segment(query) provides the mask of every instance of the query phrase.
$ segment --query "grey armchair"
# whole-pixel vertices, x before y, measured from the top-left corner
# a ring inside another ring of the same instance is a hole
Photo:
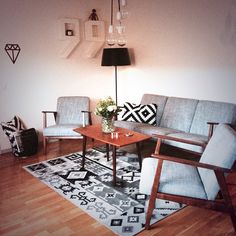
[[[234,171],[232,167],[236,159],[236,131],[228,125],[224,124],[219,124],[215,130],[204,151],[199,162],[192,161],[168,156],[153,154],[151,158],[145,158],[142,167],[140,185],[140,192],[146,194],[150,195],[145,228],[149,230],[152,213],[155,206],[156,198],[168,200],[195,206],[208,208],[225,212],[230,215],[235,230],[236,232],[236,218],[234,209],[226,181],[226,175]],[[216,199],[217,195],[220,191],[223,199]]]
[[[43,140],[44,152],[46,155],[47,149],[47,143],[48,139],[79,139],[83,137],[78,133],[73,131],[73,129],[90,124],[92,123],[91,118],[91,114],[89,111],[90,101],[88,97],[80,96],[68,96],[66,97],[59,97],[57,101],[57,111],[42,111],[43,115]],[[47,126],[47,114],[53,114],[55,119],[55,125]]]

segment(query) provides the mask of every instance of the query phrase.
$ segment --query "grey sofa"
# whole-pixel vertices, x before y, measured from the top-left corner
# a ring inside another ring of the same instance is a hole
[[[226,123],[235,124],[236,122],[236,104],[222,102],[202,100],[193,99],[177,97],[173,97],[151,94],[144,94],[141,100],[141,104],[145,105],[146,104],[153,103],[157,104],[156,126],[147,124],[127,121],[117,120],[115,123],[116,126],[125,128],[145,134],[151,135],[155,139],[154,134],[169,136],[172,140],[165,140],[166,144],[192,151],[199,153],[203,152],[204,147],[208,141],[209,129],[208,122]],[[178,142],[174,140],[177,139],[189,140],[190,142]],[[193,142],[201,143],[203,145],[194,145],[190,143]]]

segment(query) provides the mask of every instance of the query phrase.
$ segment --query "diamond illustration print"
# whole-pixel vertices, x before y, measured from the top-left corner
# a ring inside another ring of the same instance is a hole
[[[6,44],[5,49],[6,52],[13,63],[13,65],[16,61],[20,52],[20,50],[21,50],[19,45],[17,44]]]

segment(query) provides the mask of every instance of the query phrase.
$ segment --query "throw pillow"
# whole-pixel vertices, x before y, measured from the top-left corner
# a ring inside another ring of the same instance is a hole
[[[7,122],[2,122],[1,125],[4,132],[8,137],[11,144],[12,149],[13,153],[15,156],[19,156],[20,151],[19,146],[17,142],[16,136],[18,131],[24,130],[24,126],[22,122],[18,116],[14,116],[14,117],[11,121]]]
[[[153,103],[145,105],[138,104],[138,105],[127,102],[123,104],[124,105],[122,113],[122,117],[121,119],[125,121],[129,121],[143,123],[147,123],[151,125],[156,125],[156,120],[157,106],[158,105]]]

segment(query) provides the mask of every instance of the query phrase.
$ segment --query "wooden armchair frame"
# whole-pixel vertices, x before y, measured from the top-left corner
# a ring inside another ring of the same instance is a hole
[[[155,150],[155,154],[160,154],[161,147],[162,141],[163,140],[169,140],[173,141],[180,142],[188,144],[195,145],[202,147],[203,149],[204,150],[207,144],[199,142],[186,139],[178,138],[165,135],[163,135],[153,134],[152,136],[156,138],[157,138],[157,144]],[[189,152],[191,152],[195,154],[195,152],[186,150]],[[200,153],[199,155],[201,155]]]
[[[153,137],[157,138],[157,144],[155,151],[156,154],[160,154],[160,152],[162,140],[168,140],[185,143],[187,144],[194,145],[202,147],[203,151],[204,151],[207,144],[208,143],[204,143],[196,141],[180,138],[173,137],[166,135],[164,135],[152,134]],[[208,135],[208,141],[209,141],[213,134],[215,126],[219,124],[218,122],[207,122],[208,126],[209,124]],[[186,150],[186,151],[191,153],[191,152],[198,155],[202,155],[199,153],[197,153],[193,151],[190,151]],[[236,126],[236,125],[232,124],[230,124],[228,125]]]
[[[65,139],[78,139],[78,137],[74,136],[43,136],[43,144],[44,154],[46,154],[47,150],[47,140],[51,138],[60,139],[58,140]],[[46,128],[47,126],[47,115],[49,114],[53,114],[55,122],[56,122],[57,112],[55,111],[42,111],[43,115],[43,128]],[[83,120],[85,120],[84,116],[85,116],[86,112],[88,115],[88,121],[90,126],[92,124],[91,111],[81,111],[83,115]]]
[[[231,173],[236,171],[232,169],[221,168],[221,167],[193,161],[184,159],[177,158],[169,156],[161,155],[156,153],[151,156],[158,159],[158,164],[155,175],[148,208],[145,229],[150,229],[150,223],[153,210],[155,206],[155,202],[156,198],[163,199],[194,206],[206,208],[228,213],[231,218],[235,232],[236,232],[236,217],[233,205],[231,199],[227,184],[226,182],[225,173]],[[158,191],[163,162],[164,160],[178,163],[213,170],[216,176],[220,189],[223,199],[207,200],[182,196],[164,193]],[[158,147],[155,149],[158,150]]]

